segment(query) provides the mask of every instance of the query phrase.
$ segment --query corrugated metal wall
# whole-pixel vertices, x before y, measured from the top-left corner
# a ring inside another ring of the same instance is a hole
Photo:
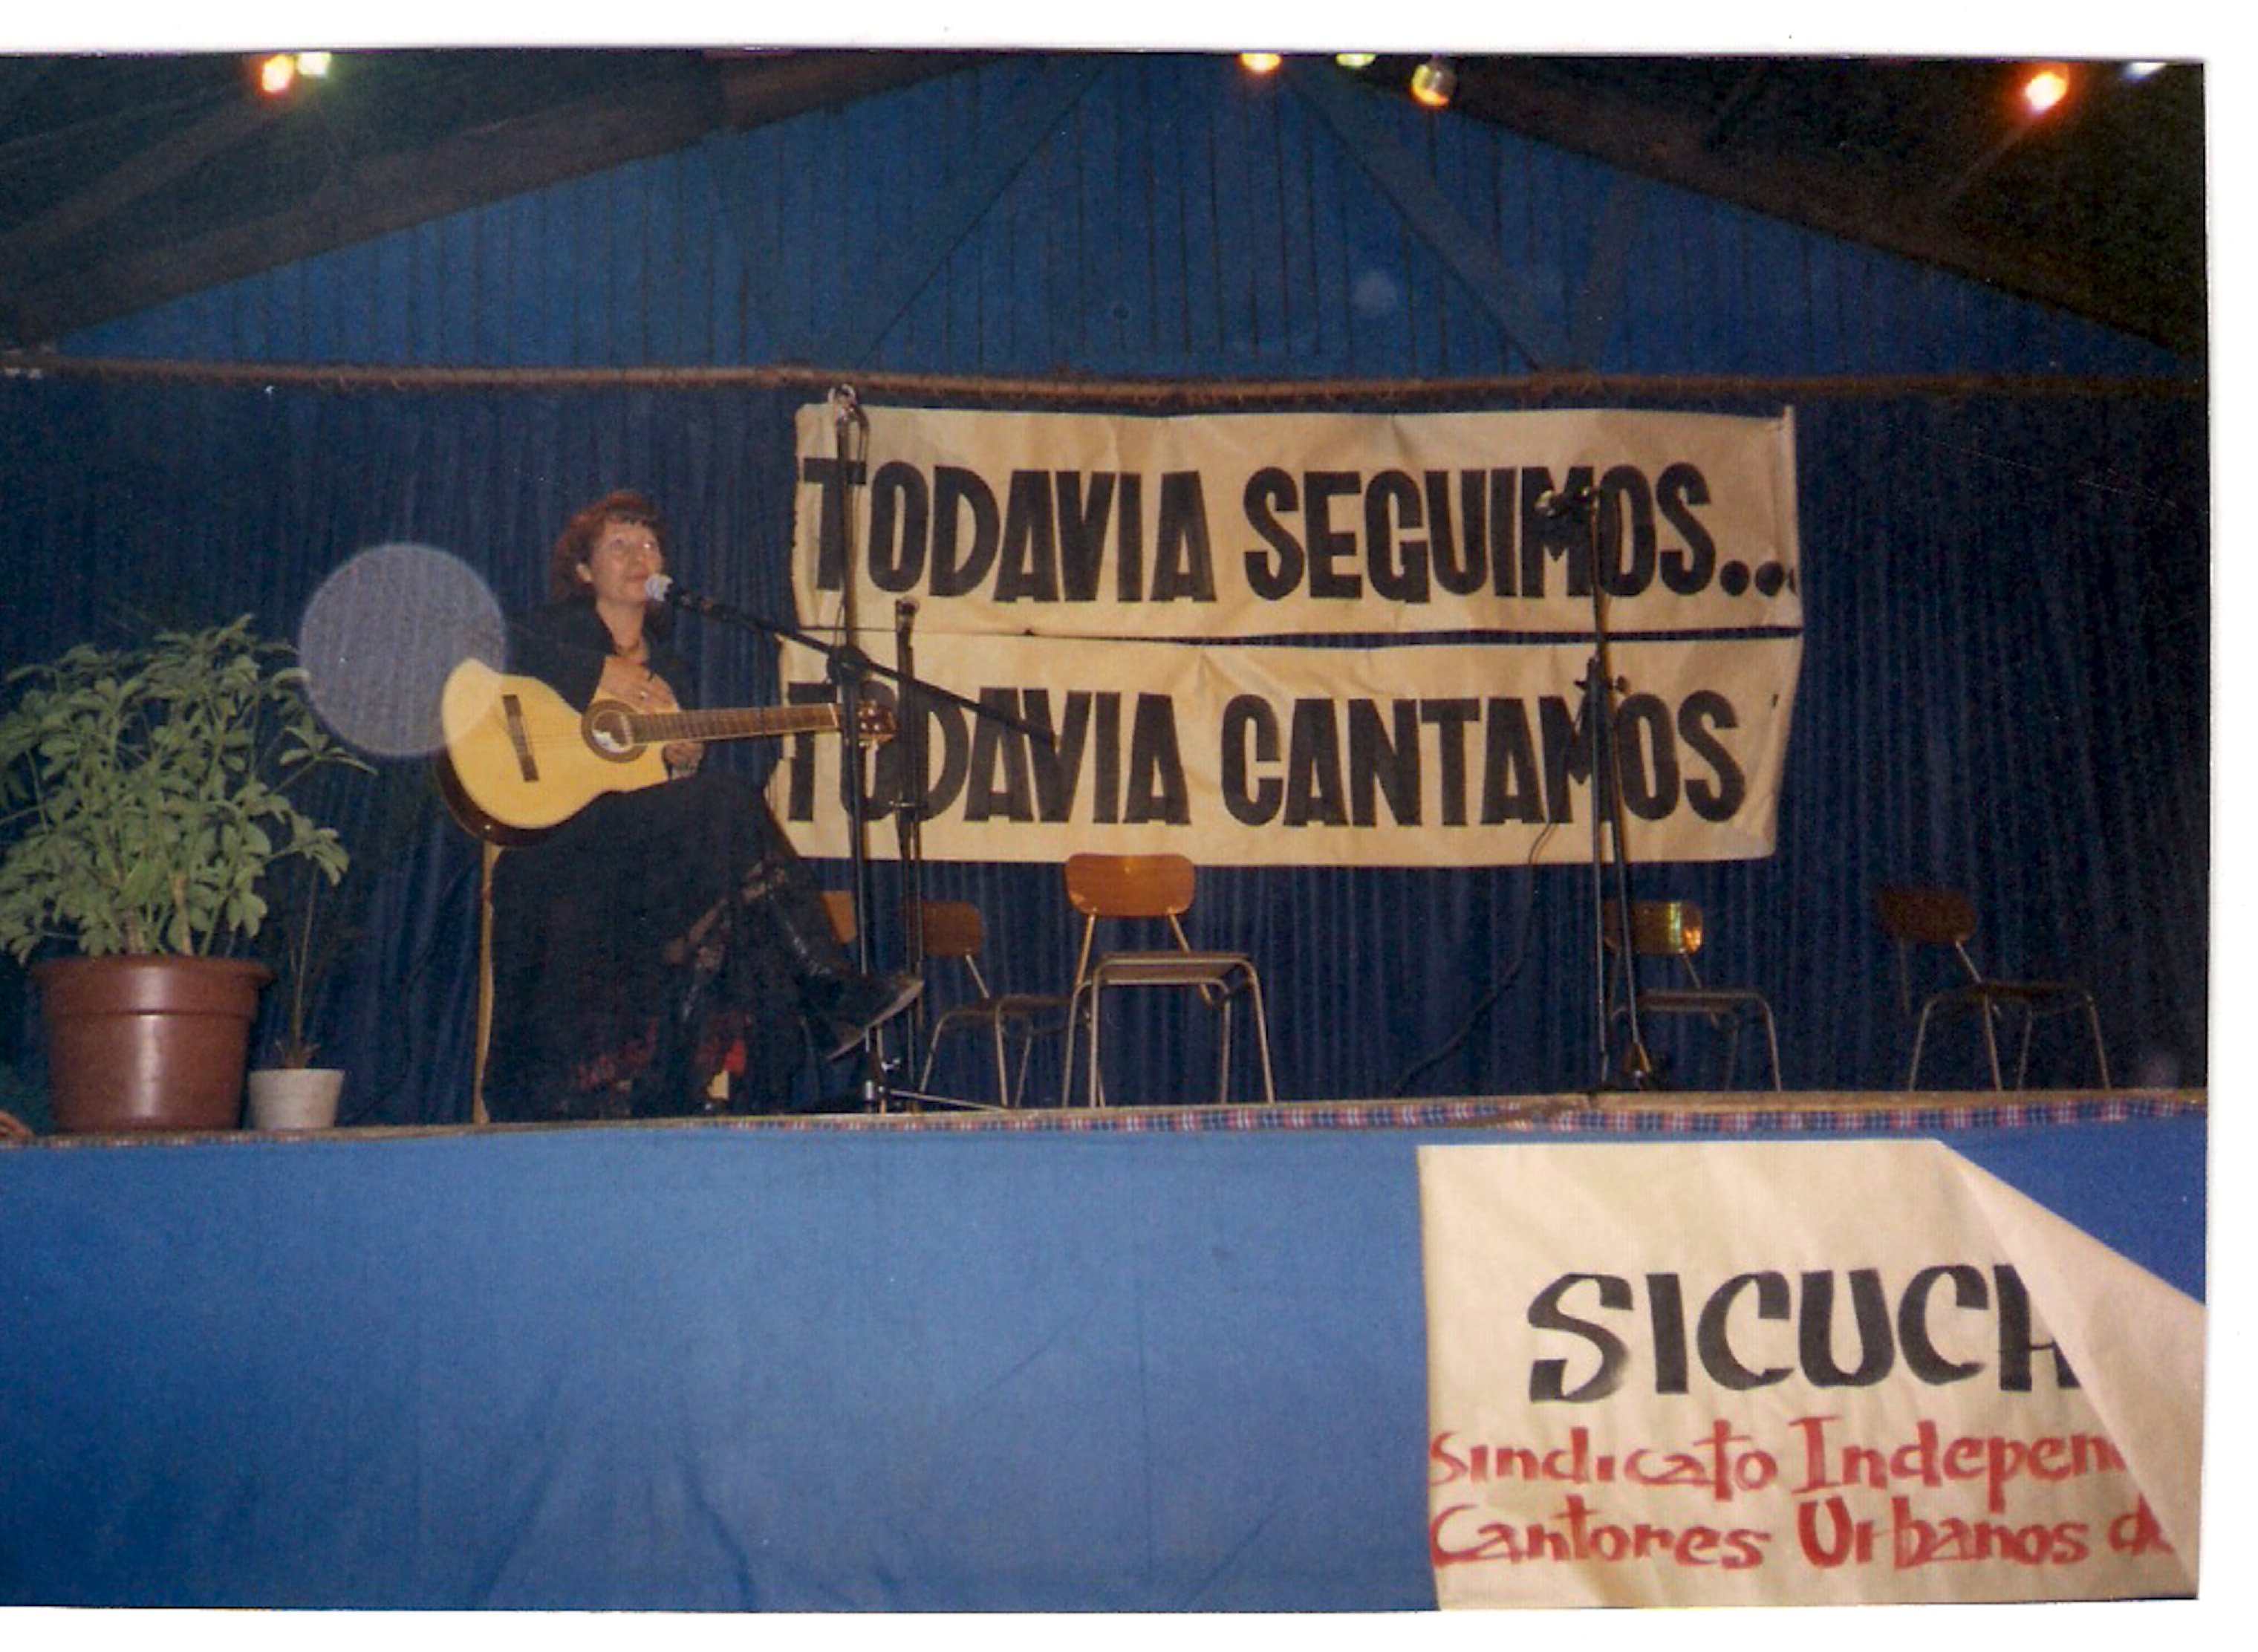
[[[1226,57],[1027,54],[448,217],[75,336],[70,352],[142,357],[528,367],[700,366],[784,363],[956,375],[1423,379],[1523,373],[1530,359],[1388,198],[1296,81],[1253,82]],[[1377,142],[1430,174],[1461,234],[1500,264],[1514,292],[1580,350],[1545,365],[1640,374],[1789,375],[1994,372],[2156,372],[2174,368],[2167,353],[1978,287],[1658,185],[1471,121],[1353,89]],[[1629,215],[1619,260],[1594,254],[1609,212]]]

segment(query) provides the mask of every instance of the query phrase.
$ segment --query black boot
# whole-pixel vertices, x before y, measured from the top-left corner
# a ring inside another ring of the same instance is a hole
[[[742,886],[747,908],[760,916],[787,961],[826,1060],[836,1059],[856,1047],[871,1030],[905,1010],[920,994],[923,982],[912,975],[869,975],[859,970],[838,937],[819,892],[795,860],[763,856]]]
[[[817,1011],[834,1044],[826,1053],[826,1060],[838,1059],[858,1046],[870,1032],[907,1009],[920,996],[923,983],[916,975],[903,974],[874,975],[852,971],[843,977],[812,983],[814,996],[828,996],[830,1003]]]

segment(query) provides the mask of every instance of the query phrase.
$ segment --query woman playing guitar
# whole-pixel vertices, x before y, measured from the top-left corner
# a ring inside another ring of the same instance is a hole
[[[806,1067],[810,1030],[819,1054],[841,1055],[916,996],[916,979],[859,974],[832,927],[812,876],[753,786],[739,776],[702,764],[703,745],[685,738],[664,746],[664,782],[600,792],[548,832],[500,857],[493,880],[493,1017],[485,1085],[488,1115],[495,1120],[653,1117],[712,1111],[763,1111],[791,1105]],[[617,492],[584,508],[566,525],[551,555],[550,600],[514,627],[510,668],[581,709],[609,701],[640,717],[680,713],[692,680],[645,589],[665,567],[666,525],[648,499]]]

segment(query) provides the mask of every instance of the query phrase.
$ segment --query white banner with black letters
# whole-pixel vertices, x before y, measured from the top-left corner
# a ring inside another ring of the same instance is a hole
[[[1072,852],[1181,852],[1209,865],[1464,865],[1581,862],[1591,855],[1591,747],[1577,716],[1587,648],[1573,643],[1505,647],[1452,643],[1359,649],[933,635],[915,648],[916,673],[997,716],[943,704],[924,721],[925,853],[934,859],[1054,861]],[[1627,847],[1634,861],[1757,858],[1770,852],[1801,640],[1784,637],[1621,642],[1613,655],[1625,687],[1618,714]],[[770,804],[804,854],[847,854],[836,738],[802,737],[788,742],[771,782]],[[880,822],[906,790],[910,740],[896,737],[870,763],[865,818]],[[784,653],[788,700],[827,698],[822,660],[805,649]],[[872,832],[869,853],[892,855],[898,834]],[[893,706],[891,685],[879,681],[873,697]]]
[[[1419,1152],[1430,1367],[1429,1549],[1444,1606],[1673,1606],[2091,1599],[2191,1595],[2197,1579],[2205,1315],[2198,1304],[1937,1142],[1424,1145]]]
[[[856,623],[883,627],[901,598],[917,601],[921,632],[1175,638],[1495,631],[1590,635],[1593,537],[1616,632],[1793,628],[1800,625],[1792,419],[1624,410],[1553,410],[1403,415],[1237,414],[1163,418],[870,408],[842,454],[834,410],[819,404],[799,414],[794,598],[803,625],[839,623],[849,563],[857,571]],[[1589,492],[1597,510],[1565,507]]]
[[[881,664],[906,619],[918,677],[999,716],[943,704],[925,724],[923,853],[939,860],[1050,861],[1073,851],[1181,851],[1207,864],[1478,865],[1587,860],[1594,762],[1584,686],[1601,620],[1612,642],[1629,854],[1642,861],[1743,860],[1770,854],[1802,649],[1792,419],[1606,410],[1409,415],[1240,414],[1164,418],[870,408],[859,424],[827,404],[801,409],[793,580],[802,627],[853,640]],[[804,853],[845,854],[837,750],[802,740],[778,771],[771,798]],[[903,740],[877,760],[866,812],[877,820],[912,789]],[[787,695],[821,697],[818,656],[785,649]]]

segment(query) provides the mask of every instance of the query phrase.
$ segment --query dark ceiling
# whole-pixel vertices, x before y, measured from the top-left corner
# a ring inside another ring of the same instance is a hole
[[[274,103],[253,94],[244,59],[222,54],[0,57],[0,347],[38,347],[85,327],[261,270],[571,177],[967,66],[980,55],[935,52],[452,50],[352,53],[316,97]],[[1653,178],[1987,282],[2202,358],[2206,335],[2204,84],[2199,66],[2181,63],[2135,82],[2105,64],[2078,65],[2077,94],[2045,122],[2025,125],[2011,103],[2019,66],[1976,60],[1495,56],[1459,59],[1455,110]],[[1374,83],[1400,88],[1413,61],[1384,58],[1360,74]]]

